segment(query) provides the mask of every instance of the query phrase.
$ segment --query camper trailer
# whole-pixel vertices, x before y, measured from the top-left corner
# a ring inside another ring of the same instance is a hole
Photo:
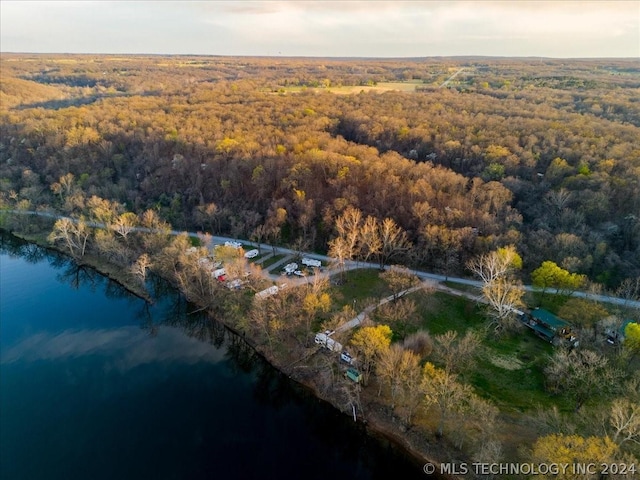
[[[340,352],[342,351],[342,346],[343,345],[331,338],[331,335],[336,331],[328,331],[328,330],[323,333],[317,333],[315,337],[315,343],[318,344],[331,351]]]

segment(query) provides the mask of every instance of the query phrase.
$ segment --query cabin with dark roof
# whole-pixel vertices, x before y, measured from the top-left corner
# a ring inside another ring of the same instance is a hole
[[[547,310],[539,308],[536,308],[528,313],[525,317],[525,325],[532,329],[536,335],[551,343],[560,344],[567,342],[572,346],[577,346],[578,343],[571,329],[571,325]]]

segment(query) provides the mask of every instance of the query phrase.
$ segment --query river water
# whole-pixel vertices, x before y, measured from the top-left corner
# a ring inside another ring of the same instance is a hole
[[[367,436],[351,419],[305,392],[268,365],[241,340],[218,323],[198,314],[174,291],[157,282],[153,286],[156,301],[151,306],[90,269],[79,268],[64,257],[2,235],[0,253],[0,478],[9,480],[140,479],[347,479],[426,478],[420,470],[388,445]]]

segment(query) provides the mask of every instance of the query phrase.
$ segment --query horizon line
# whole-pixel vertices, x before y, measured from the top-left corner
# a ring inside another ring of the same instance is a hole
[[[583,57],[557,57],[534,55],[497,55],[475,54],[438,55],[416,56],[346,56],[324,55],[296,55],[232,54],[175,53],[102,53],[80,52],[30,52],[4,51],[0,51],[0,55],[37,55],[102,56],[179,57],[210,57],[243,58],[322,59],[349,60],[408,60],[456,58],[484,58],[507,59],[529,59],[554,60],[639,60],[640,56],[605,56]]]

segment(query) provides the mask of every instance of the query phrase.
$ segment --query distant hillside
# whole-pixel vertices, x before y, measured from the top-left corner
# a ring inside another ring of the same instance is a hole
[[[55,100],[61,100],[69,96],[64,92],[55,86],[45,85],[33,81],[2,75],[2,80],[0,83],[0,104],[3,109],[12,108],[20,106],[31,105],[43,102]]]

